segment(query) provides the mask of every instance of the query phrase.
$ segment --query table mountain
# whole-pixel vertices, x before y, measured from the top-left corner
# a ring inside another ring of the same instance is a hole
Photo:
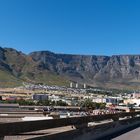
[[[47,51],[43,51],[33,52],[27,55],[14,49],[10,48],[0,48],[0,84],[1,86],[5,85],[9,86],[10,85],[21,85],[22,81],[26,81],[36,83],[43,83],[51,85],[68,85],[70,81],[78,82],[82,84],[85,83],[91,86],[105,87],[110,88],[140,88],[140,55],[119,55],[107,56],[85,55],[59,54],[54,53]]]

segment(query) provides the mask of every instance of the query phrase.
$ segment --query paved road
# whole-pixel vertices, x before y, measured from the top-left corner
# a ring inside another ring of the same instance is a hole
[[[65,126],[67,127],[62,127],[50,129],[37,131],[25,133],[21,134],[23,135],[11,136],[6,136],[5,135],[4,140],[21,140],[33,138],[38,137],[45,136],[53,134],[55,134],[71,130],[72,130],[74,129],[70,126]]]
[[[137,128],[133,130],[119,136],[111,140],[140,140],[140,127],[138,128]]]

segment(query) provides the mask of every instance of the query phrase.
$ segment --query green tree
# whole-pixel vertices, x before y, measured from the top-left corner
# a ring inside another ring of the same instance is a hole
[[[69,105],[65,102],[61,100],[60,100],[56,102],[56,106],[66,106]]]
[[[93,100],[89,99],[84,100],[86,101],[81,102],[81,107],[84,107],[94,109],[96,108],[96,104],[91,101]]]

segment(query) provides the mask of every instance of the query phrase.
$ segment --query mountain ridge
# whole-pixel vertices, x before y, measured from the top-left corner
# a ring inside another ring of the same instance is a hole
[[[32,52],[28,54],[25,54],[12,48],[4,48],[0,47],[0,73],[2,71],[11,75],[14,80],[17,79],[17,81],[27,81],[37,83],[42,83],[52,85],[69,85],[70,81],[77,82],[81,84],[87,83],[86,84],[94,87],[115,88],[140,88],[140,55],[130,55],[132,54],[106,56],[102,55],[90,55],[66,54],[54,53],[50,51],[38,51]],[[1,81],[0,79],[0,86],[2,86]],[[20,85],[20,82],[17,83]],[[4,81],[4,76],[3,79]]]

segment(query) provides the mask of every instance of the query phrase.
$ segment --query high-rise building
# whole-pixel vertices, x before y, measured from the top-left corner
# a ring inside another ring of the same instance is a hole
[[[84,82],[84,90],[86,88],[86,84]]]
[[[73,87],[73,83],[71,81],[70,86],[71,89]]]
[[[78,87],[78,83],[77,82],[75,86],[76,86],[77,89]]]

